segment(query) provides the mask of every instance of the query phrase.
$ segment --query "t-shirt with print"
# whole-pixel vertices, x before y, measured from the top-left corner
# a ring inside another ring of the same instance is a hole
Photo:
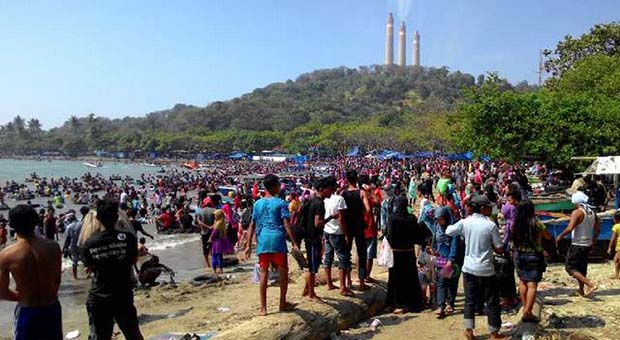
[[[315,217],[318,216],[325,217],[325,207],[324,202],[321,198],[315,197],[310,201],[308,209],[307,230],[307,236],[310,241],[316,241],[321,240],[323,233],[323,227],[317,228],[315,224]]]
[[[331,197],[324,200],[325,214],[325,219],[339,212],[344,213],[347,208],[346,202],[342,196],[336,194],[332,194]],[[339,219],[335,218],[337,219],[332,219],[326,223],[324,229],[325,233],[341,235],[343,233],[341,228]]]
[[[259,255],[265,253],[287,253],[286,236],[286,231],[283,220],[290,220],[290,214],[286,202],[280,198],[273,197],[269,198],[261,198],[255,204],[253,209],[252,216],[256,230],[257,246],[256,253]]]
[[[84,264],[93,270],[94,275],[92,281],[92,285],[89,295],[89,300],[99,300],[120,298],[121,299],[130,299],[133,297],[131,273],[134,263],[137,257],[137,241],[135,236],[130,233],[121,232],[113,230],[93,234],[84,244]]]

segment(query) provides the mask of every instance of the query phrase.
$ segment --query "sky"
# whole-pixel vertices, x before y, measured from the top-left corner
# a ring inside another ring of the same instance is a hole
[[[178,103],[204,106],[213,101],[230,99],[271,83],[286,80],[317,69],[382,64],[384,59],[385,25],[387,12],[394,11],[395,21],[405,20],[407,24],[407,62],[411,62],[411,42],[415,29],[421,33],[421,65],[437,67],[446,66],[451,70],[479,75],[494,70],[514,83],[523,80],[536,83],[539,49],[554,47],[566,34],[580,36],[595,24],[618,20],[620,4],[617,0],[522,0],[518,1],[486,0],[219,0],[187,1],[183,0],[19,1],[0,0],[0,124],[4,124],[18,114],[26,118],[38,118],[46,129],[61,125],[71,115],[85,116],[90,113],[107,117],[142,116],[150,112],[170,108]]]

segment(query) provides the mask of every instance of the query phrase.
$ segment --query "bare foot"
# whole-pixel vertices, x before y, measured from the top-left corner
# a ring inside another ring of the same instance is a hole
[[[323,300],[317,296],[316,295],[307,296],[309,297],[307,298],[311,301],[318,303],[323,303]]]
[[[281,304],[279,310],[281,312],[291,311],[295,309],[296,305],[296,304],[291,303],[287,302],[284,302],[284,304]]]
[[[586,288],[584,292],[584,297],[588,297],[594,292],[598,289],[598,284],[594,283],[593,285]]]
[[[620,276],[614,276],[616,275],[610,277],[611,280],[616,280],[620,279]]]
[[[469,340],[475,340],[475,334],[474,336],[473,330],[465,330],[463,333],[464,339]]]
[[[367,279],[366,277],[366,282],[371,283],[378,283],[378,281],[373,278],[369,277]]]
[[[335,290],[340,288],[332,284],[328,284],[328,285],[327,289],[330,290]]]
[[[267,315],[267,311],[268,310],[264,309],[261,308],[258,313],[258,316],[265,316]]]
[[[395,309],[393,313],[396,314],[403,314],[407,312],[407,310],[402,308],[399,308]]]
[[[583,296],[585,295],[583,290],[579,289],[574,293],[577,295],[581,297],[585,297]]]
[[[366,291],[370,289],[370,287],[369,287],[365,284],[364,283],[360,283],[359,290],[360,291]]]
[[[340,295],[350,297],[352,297],[356,295],[351,291],[350,290],[345,288],[346,289],[344,289],[340,291]]]

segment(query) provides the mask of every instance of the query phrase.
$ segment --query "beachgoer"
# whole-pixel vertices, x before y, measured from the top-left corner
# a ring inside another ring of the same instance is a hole
[[[523,308],[523,322],[538,322],[538,319],[532,313],[535,300],[538,283],[542,280],[543,272],[547,269],[543,252],[543,238],[549,240],[553,239],[550,233],[546,230],[545,225],[538,221],[535,214],[535,209],[534,205],[530,200],[519,202],[515,222],[512,228],[512,239],[518,276],[520,280],[519,285],[519,292]]]
[[[426,228],[419,227],[415,216],[408,212],[408,198],[400,196],[395,199],[393,206],[393,212],[389,215],[386,236],[393,252],[393,267],[389,268],[388,286],[387,293],[387,305],[395,309],[394,313],[399,314],[409,312],[420,312],[423,307],[423,301],[416,263],[416,258],[414,244],[423,244],[427,234]]]
[[[512,231],[517,215],[517,206],[521,200],[521,195],[520,191],[512,191],[508,193],[506,198],[507,202],[502,206],[501,211],[505,224],[503,231],[503,241],[504,253],[501,255],[496,255],[497,265],[501,274],[499,282],[501,288],[500,295],[502,300],[501,307],[508,310],[514,309],[518,305],[518,301],[516,289],[515,274],[515,263],[509,246],[512,240]]]
[[[299,246],[295,243],[293,232],[289,222],[290,215],[286,202],[278,197],[280,188],[279,179],[276,175],[270,174],[264,177],[265,196],[257,201],[254,206],[252,222],[249,227],[248,238],[245,252],[246,258],[250,257],[252,242],[256,230],[256,251],[259,258],[260,272],[260,308],[259,315],[263,316],[267,314],[267,307],[266,298],[268,282],[268,271],[271,264],[277,266],[280,273],[280,302],[279,307],[280,311],[292,310],[293,305],[287,302],[286,298],[288,287],[288,269],[286,235],[293,242],[293,251],[299,251]]]
[[[2,222],[0,222],[0,248],[5,248],[7,244],[8,240],[8,234],[6,226],[6,223]]]
[[[567,235],[571,232],[571,245],[568,250],[566,258],[565,268],[568,274],[576,279],[579,285],[578,294],[586,297],[591,295],[594,291],[598,289],[598,285],[587,278],[587,270],[590,253],[595,246],[600,232],[600,220],[589,204],[588,206],[588,196],[581,191],[577,191],[572,195],[571,200],[575,207],[572,213],[568,226],[556,239],[557,244]]]
[[[365,226],[364,219],[364,212],[365,208],[362,193],[358,187],[358,175],[356,170],[351,169],[346,171],[347,187],[342,193],[344,199],[347,207],[345,214],[345,224],[347,227],[349,245],[348,246],[350,252],[354,242],[357,253],[357,259],[359,286],[360,291],[367,290],[366,279],[366,271],[367,253],[366,240],[364,236],[364,230]],[[350,270],[348,276],[348,286],[351,286]]]
[[[491,339],[507,339],[507,337],[499,333],[501,326],[501,313],[499,303],[499,290],[493,264],[493,251],[499,253],[503,252],[502,244],[497,225],[486,217],[491,214],[491,203],[485,195],[475,195],[469,202],[472,215],[445,229],[448,236],[463,236],[465,240],[465,258],[462,270],[465,295],[464,322],[464,336],[471,340],[475,339],[474,333],[476,308],[479,300],[483,299],[486,305],[486,311]]]
[[[614,255],[613,259],[614,263],[614,274],[611,279],[620,279],[620,213],[616,212],[613,217],[614,223],[612,230],[612,234],[607,251],[610,256]]]
[[[53,215],[55,211],[53,207],[49,206],[47,212],[43,221],[43,228],[45,237],[50,240],[58,240],[57,218]]]
[[[365,208],[364,220],[365,224],[364,232],[364,236],[366,240],[367,250],[366,273],[366,282],[377,282],[371,276],[374,260],[377,256],[377,239],[378,233],[376,215],[375,211],[380,208],[381,200],[375,189],[374,180],[369,180],[371,179],[364,175],[360,181],[361,187],[361,195]]]
[[[15,312],[13,335],[16,340],[44,339],[59,340],[63,339],[61,308],[58,298],[58,291],[61,280],[61,250],[57,243],[49,240],[35,237],[34,230],[39,218],[36,211],[28,205],[19,205],[10,210],[9,215],[10,224],[17,234],[17,241],[0,252],[0,300],[17,301]],[[12,276],[16,286],[14,290],[10,288],[10,276]]]
[[[89,318],[90,334],[89,339],[111,339],[115,321],[126,339],[137,340],[143,339],[138,322],[136,309],[133,302],[133,288],[132,271],[137,259],[138,252],[137,241],[133,234],[115,230],[115,226],[119,218],[119,203],[116,199],[107,198],[97,203],[97,220],[105,227],[104,231],[94,233],[84,242],[84,263],[94,274],[86,305]]]
[[[347,285],[346,280],[347,274],[351,268],[351,254],[348,249],[347,232],[345,218],[345,213],[347,208],[346,203],[343,197],[334,193],[329,198],[324,199],[325,211],[325,220],[329,219],[324,228],[325,250],[325,273],[327,278],[328,290],[339,289],[332,282],[332,266],[335,253],[338,258],[339,279],[340,285],[340,294],[344,296],[352,296],[353,294]],[[337,188],[337,180],[331,175],[328,179],[329,184],[332,188],[332,192],[335,192]]]
[[[84,218],[88,213],[90,209],[86,206],[84,206],[79,210],[82,215],[82,220],[78,220],[75,216],[74,213],[70,213],[71,216],[69,218],[70,223],[67,227],[65,233],[65,242],[63,248],[63,253],[67,256],[71,258],[72,264],[72,271],[73,277],[76,281],[78,278],[77,272],[79,261],[81,261],[81,251],[78,246],[78,242],[80,233],[82,228],[82,222]]]
[[[211,235],[213,231],[213,227],[215,223],[215,217],[214,213],[216,210],[213,205],[212,200],[207,197],[205,197],[205,204],[196,218],[197,223],[200,228],[201,241],[203,254],[207,268],[211,268],[211,263],[209,259],[209,255],[211,254]]]
[[[437,279],[437,285],[436,302],[438,309],[436,314],[438,318],[442,318],[454,312],[455,303],[458,285],[458,275],[454,275],[456,262],[459,249],[459,238],[450,236],[445,233],[447,226],[452,224],[453,219],[449,208],[445,207],[438,207],[435,211],[435,217],[436,225],[432,243],[434,252],[437,259],[435,263],[438,272]]]
[[[149,255],[149,249],[146,247],[145,242],[146,244],[146,239],[143,237],[142,236],[139,240],[138,245],[138,257],[143,257],[147,255]]]
[[[333,216],[325,217],[325,209],[324,200],[331,197],[332,193],[332,188],[327,178],[322,178],[317,181],[314,187],[316,193],[315,197],[310,200],[308,210],[308,214],[306,230],[306,254],[308,265],[308,271],[305,277],[305,286],[301,295],[315,301],[322,301],[316,294],[315,287],[316,275],[321,265],[322,249],[322,239],[324,231],[324,225],[335,217]]]
[[[225,217],[224,212],[219,209],[214,212],[215,219],[213,231],[211,234],[210,238],[212,253],[212,267],[215,275],[223,274],[224,260],[223,255],[226,249],[228,244],[227,231]]]

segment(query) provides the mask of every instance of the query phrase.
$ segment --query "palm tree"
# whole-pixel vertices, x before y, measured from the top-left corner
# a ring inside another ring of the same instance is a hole
[[[42,126],[39,120],[35,118],[33,118],[28,121],[27,126],[28,132],[29,132],[31,136],[35,137],[39,135],[41,131]]]
[[[76,132],[79,128],[80,122],[78,117],[74,115],[71,115],[68,121],[73,131]]]
[[[24,132],[25,128],[25,121],[20,115],[16,115],[18,116],[14,117],[13,122],[14,129],[20,134],[21,134]]]

